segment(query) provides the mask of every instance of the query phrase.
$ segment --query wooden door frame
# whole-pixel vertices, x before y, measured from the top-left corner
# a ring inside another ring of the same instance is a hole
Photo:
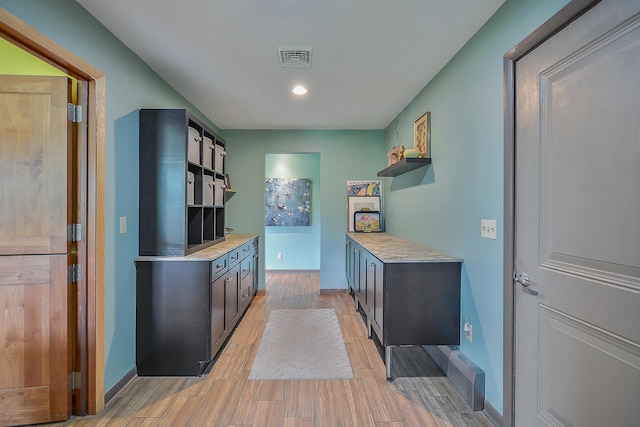
[[[516,62],[543,43],[597,4],[601,0],[571,0],[568,4],[512,49],[504,55],[503,63],[504,77],[504,214],[503,290],[503,426],[515,426],[515,311],[514,275],[515,261],[515,204],[516,200],[515,187],[515,154],[516,150],[515,125],[515,96]]]
[[[105,175],[104,163],[105,127],[105,75],[92,66],[57,44],[4,9],[0,7],[0,36],[77,79],[88,82],[87,140],[87,220],[84,233],[86,237],[87,323],[87,334],[86,339],[87,349],[87,410],[89,414],[94,414],[104,409],[104,267],[105,193],[104,189]]]

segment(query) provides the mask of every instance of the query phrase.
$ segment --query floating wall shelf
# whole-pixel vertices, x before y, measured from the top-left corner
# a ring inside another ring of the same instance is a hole
[[[396,163],[378,172],[377,175],[379,177],[394,177],[424,166],[431,164],[431,158],[404,158]]]
[[[231,198],[236,194],[236,190],[230,189],[226,188],[228,189],[225,189],[225,202],[229,200]]]

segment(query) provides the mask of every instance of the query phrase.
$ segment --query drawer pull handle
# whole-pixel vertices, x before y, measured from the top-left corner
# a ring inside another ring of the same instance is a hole
[[[220,265],[222,264],[217,264],[219,265],[215,265],[217,266],[215,267],[219,269],[224,267],[224,264]]]

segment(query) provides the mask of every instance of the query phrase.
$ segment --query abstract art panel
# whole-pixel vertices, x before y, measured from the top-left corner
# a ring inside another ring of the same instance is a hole
[[[265,226],[310,226],[310,221],[311,179],[305,178],[267,178],[265,181]]]

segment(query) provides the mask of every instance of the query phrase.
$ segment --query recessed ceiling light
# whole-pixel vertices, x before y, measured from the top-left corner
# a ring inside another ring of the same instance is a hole
[[[301,85],[297,85],[292,90],[294,94],[299,95],[303,95],[307,93],[307,89],[303,86]]]

